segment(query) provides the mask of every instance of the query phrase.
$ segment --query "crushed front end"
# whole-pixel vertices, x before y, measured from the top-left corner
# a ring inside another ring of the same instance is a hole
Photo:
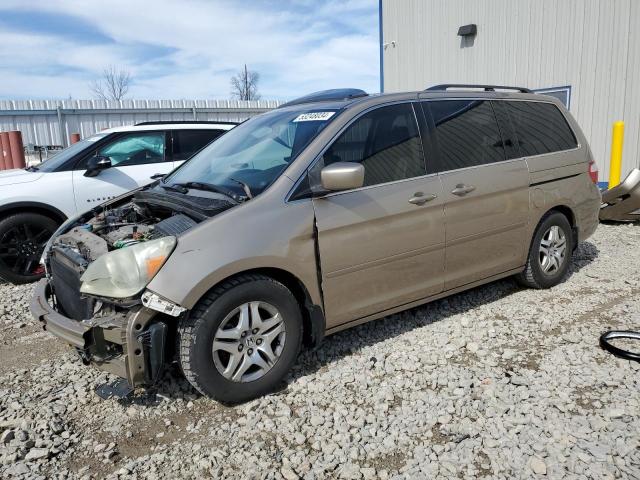
[[[43,325],[46,330],[74,348],[85,363],[94,365],[101,369],[125,379],[131,387],[155,383],[161,374],[171,352],[168,351],[166,342],[169,325],[163,320],[154,321],[159,313],[140,305],[135,305],[128,308],[118,308],[104,303],[98,306],[96,314],[89,319],[79,320],[68,317],[57,296],[51,284],[47,279],[41,279],[37,286],[30,306],[33,314]]]
[[[161,193],[143,190],[122,199],[104,205],[64,225],[49,242],[43,258],[47,276],[37,284],[30,306],[32,313],[48,332],[75,348],[83,361],[125,379],[130,387],[153,384],[158,380],[166,364],[173,360],[174,339],[178,319],[186,310],[145,288],[149,282],[160,269],[173,250],[179,236],[205,219],[234,205],[218,198],[198,199],[193,203],[186,195]]]

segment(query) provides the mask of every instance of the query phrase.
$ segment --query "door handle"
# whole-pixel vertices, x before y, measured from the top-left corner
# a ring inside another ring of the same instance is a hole
[[[437,195],[433,194],[428,194],[426,195],[422,192],[416,192],[413,197],[408,200],[409,203],[416,205],[422,205],[437,198]]]
[[[476,187],[471,185],[462,184],[458,184],[451,192],[453,194],[459,196],[463,196],[475,190]]]

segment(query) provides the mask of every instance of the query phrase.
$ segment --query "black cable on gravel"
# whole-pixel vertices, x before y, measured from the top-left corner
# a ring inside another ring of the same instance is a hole
[[[624,338],[622,339],[640,340],[640,332],[630,331],[622,331],[612,330],[602,334],[599,342],[601,347],[614,355],[628,360],[632,360],[640,362],[640,353],[630,351],[622,349],[611,344],[609,340]]]

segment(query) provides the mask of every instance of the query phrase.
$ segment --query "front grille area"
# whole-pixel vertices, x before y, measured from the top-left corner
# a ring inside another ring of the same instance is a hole
[[[80,277],[86,267],[86,261],[80,257],[72,252],[68,252],[59,248],[53,248],[49,258],[51,273],[51,284],[56,298],[57,304],[62,313],[71,318],[78,320],[88,319],[92,317],[94,305],[94,300],[89,298],[81,298],[80,289]]]

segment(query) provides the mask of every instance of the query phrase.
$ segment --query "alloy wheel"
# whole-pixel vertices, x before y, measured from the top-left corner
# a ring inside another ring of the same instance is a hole
[[[13,227],[5,231],[0,238],[0,261],[4,263],[13,273],[24,276],[39,275],[43,273],[40,263],[40,258],[48,240],[54,232],[46,227],[25,223]]]
[[[552,225],[543,235],[540,243],[539,252],[539,257],[540,265],[544,274],[548,275],[552,275],[559,271],[566,259],[566,247],[567,245],[566,236],[562,228],[556,225]]]
[[[275,365],[283,351],[286,337],[285,323],[278,309],[269,303],[258,301],[251,301],[243,304],[233,310],[224,318],[216,332],[213,342],[212,349],[214,364],[219,373],[227,379],[236,382],[250,382],[261,378]]]

